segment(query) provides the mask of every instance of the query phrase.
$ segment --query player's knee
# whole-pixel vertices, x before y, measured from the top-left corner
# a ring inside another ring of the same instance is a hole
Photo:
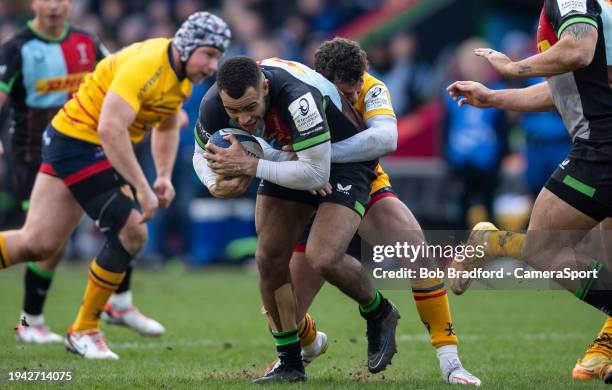
[[[59,245],[52,242],[46,241],[35,241],[26,249],[24,258],[26,258],[30,261],[39,262],[51,258],[59,249]]]
[[[388,229],[393,232],[399,232],[414,231],[419,230],[418,224],[412,215],[407,213],[401,212],[387,215],[385,219],[385,229]]]
[[[134,256],[143,248],[146,243],[148,235],[146,225],[138,223],[135,218],[130,217],[127,223],[121,230],[119,234],[119,239],[121,243],[125,250]]]
[[[53,257],[62,247],[62,241],[54,238],[55,237],[45,237],[46,235],[41,236],[35,236],[27,237],[26,241],[28,244],[24,251],[24,260],[37,262],[47,260]]]
[[[289,262],[291,255],[291,251],[275,246],[260,245],[257,249],[256,255],[256,259],[260,277],[265,280],[273,277],[279,274],[285,274],[281,271],[286,269],[289,273]]]
[[[127,251],[117,236],[110,235],[108,238],[104,246],[98,255],[96,259],[97,264],[102,268],[110,272],[121,273],[126,271],[133,257],[133,255]]]
[[[333,275],[340,271],[340,259],[337,254],[332,251],[328,249],[324,250],[317,250],[316,249],[310,250],[308,246],[305,254],[306,260],[311,267],[319,274],[325,278],[330,275]],[[339,255],[343,256],[344,254]]]

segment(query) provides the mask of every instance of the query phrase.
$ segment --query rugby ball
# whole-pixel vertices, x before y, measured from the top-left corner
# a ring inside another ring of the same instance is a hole
[[[264,155],[263,150],[256,138],[246,131],[240,129],[230,128],[226,128],[216,131],[218,132],[213,133],[208,142],[222,148],[229,148],[232,143],[228,140],[223,138],[229,135],[233,134],[249,154],[258,158],[263,158]]]

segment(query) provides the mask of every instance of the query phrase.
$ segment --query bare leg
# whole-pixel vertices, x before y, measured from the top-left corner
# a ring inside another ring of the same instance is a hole
[[[298,252],[294,252],[290,264],[291,277],[296,297],[296,321],[298,322],[302,320],[306,314],[315,297],[323,286],[325,281],[316,270],[315,270],[306,262],[305,253]]]
[[[319,206],[307,244],[305,256],[308,262],[324,279],[340,289],[340,290],[360,304],[365,305],[373,299],[375,291],[362,266],[356,259],[344,255],[352,238],[361,222],[359,217],[353,210],[341,205],[329,203],[324,203]]]
[[[523,249],[523,257],[527,263],[540,270],[552,270],[557,269],[564,264],[573,263],[580,269],[586,269],[591,260],[590,257],[571,252],[573,247],[599,222],[581,212],[562,200],[546,188],[543,188],[535,202],[531,217],[530,222]],[[563,279],[558,282],[568,290],[575,292],[580,284],[580,280]],[[605,259],[596,259],[600,261]]]
[[[68,189],[60,179],[44,174],[38,173],[30,201],[30,205],[24,226],[20,229],[2,233],[7,246],[8,257],[13,264],[28,261],[39,261],[53,257],[61,250],[65,241],[81,219],[83,211]]]
[[[256,256],[260,280],[260,288],[263,304],[272,322],[271,326],[278,331],[290,330],[283,328],[279,307],[275,293],[284,286],[291,283],[289,263],[293,250],[308,220],[314,211],[312,207],[299,203],[262,195],[258,195],[256,206],[256,225],[258,236],[258,243]],[[290,314],[295,327],[295,310]],[[283,313],[284,318],[289,313]]]

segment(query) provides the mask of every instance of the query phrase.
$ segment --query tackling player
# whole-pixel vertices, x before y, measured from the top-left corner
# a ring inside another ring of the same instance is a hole
[[[367,56],[357,42],[341,38],[336,38],[322,44],[315,54],[315,70],[334,83],[353,105],[365,122],[367,129],[349,138],[332,145],[332,163],[349,163],[372,159],[394,151],[397,143],[397,129],[396,118],[386,85],[367,73]],[[412,292],[421,320],[430,334],[439,361],[443,379],[448,383],[480,385],[480,380],[463,368],[458,357],[457,345],[458,341],[451,317],[447,295],[442,279],[412,280]],[[383,232],[391,245],[395,242],[413,242],[418,245],[425,241],[420,226],[407,206],[401,201],[393,190],[388,176],[379,163],[376,167],[377,176],[370,189],[371,198],[358,231],[379,243],[381,239],[372,237],[373,233],[378,236]],[[307,232],[303,240],[298,244],[291,260],[291,273],[297,301],[297,318],[303,319],[300,323],[300,337],[305,362],[310,362],[327,348],[327,338],[324,332],[316,332],[313,319],[305,312],[324,283],[304,258]],[[355,256],[360,257],[359,247]]]
[[[564,279],[558,282],[583,301],[607,314],[612,314],[612,266],[610,252],[599,259],[587,258],[571,249],[573,242],[578,240],[599,223],[605,247],[609,251],[609,233],[612,226],[612,178],[609,167],[612,163],[612,95],[608,75],[610,71],[608,47],[610,43],[612,7],[610,3],[591,0],[569,1],[557,1],[545,0],[540,17],[537,40],[540,53],[515,63],[503,54],[490,49],[476,49],[475,54],[484,57],[505,77],[551,76],[547,81],[527,88],[493,91],[476,82],[458,81],[447,88],[450,94],[460,105],[467,104],[482,108],[491,107],[517,111],[543,111],[558,110],[573,139],[573,146],[569,155],[550,178],[538,196],[533,209],[527,235],[501,231],[488,222],[477,224],[468,239],[473,243],[487,246],[488,256],[452,263],[454,267],[464,270],[480,267],[489,257],[508,256],[523,260],[537,268],[545,268],[561,249],[571,250],[571,258],[583,270],[598,270],[598,278],[579,280],[577,284]],[[608,383],[612,383],[612,322],[609,318],[585,356],[576,365],[572,374],[575,379],[587,379],[601,377]],[[466,277],[452,280],[451,288],[457,293],[464,293],[472,281]],[[579,237],[559,233],[570,230],[584,233]],[[548,237],[536,231],[548,231],[554,237]]]
[[[316,213],[305,256],[320,275],[358,303],[361,315],[367,320],[368,338],[368,368],[372,373],[384,370],[395,353],[395,330],[399,316],[396,308],[373,287],[360,263],[343,255],[361,220],[369,197],[369,187],[374,178],[375,156],[372,161],[332,165],[330,161],[332,144],[352,136],[363,127],[348,102],[341,97],[333,84],[311,69],[301,64],[275,58],[262,61],[259,65],[247,57],[236,57],[225,62],[219,72],[216,85],[211,88],[203,99],[195,134],[197,146],[194,156],[194,166],[198,175],[214,196],[221,197],[234,196],[242,192],[254,176],[263,179],[258,194],[256,206],[256,225],[258,233],[257,259],[262,299],[276,343],[280,364],[255,383],[305,380],[296,320],[295,305],[289,266],[292,251],[309,219]],[[233,145],[227,149],[205,144],[211,133],[226,127],[240,127],[263,138],[278,148],[291,144],[297,155],[297,161],[270,161],[283,153],[263,143],[267,159],[258,159],[247,154],[234,137],[230,136]],[[324,188],[329,180],[328,196],[318,197],[306,191]]]
[[[100,315],[111,294],[119,287],[130,262],[146,242],[146,227],[143,223],[152,218],[157,208],[167,208],[174,197],[174,190],[170,180],[178,143],[179,113],[182,103],[191,93],[192,82],[201,82],[215,72],[218,61],[229,44],[230,32],[224,21],[210,13],[201,12],[191,15],[183,24],[172,39],[158,38],[133,44],[99,62],[93,73],[88,74],[79,89],[57,114],[43,134],[43,161],[33,187],[30,207],[25,224],[19,231],[0,232],[0,269],[25,261],[41,261],[56,253],[79,221],[84,211],[94,220],[106,237],[106,243],[91,264],[87,286],[80,311],[66,338],[66,349],[90,359],[118,359],[117,355],[109,350],[99,329]],[[140,141],[152,129],[152,149],[157,175],[153,190],[149,185],[135,157],[132,144]]]

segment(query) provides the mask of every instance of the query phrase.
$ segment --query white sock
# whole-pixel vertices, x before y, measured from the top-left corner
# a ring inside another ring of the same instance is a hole
[[[42,314],[38,315],[34,315],[28,314],[22,311],[20,315],[20,320],[25,318],[25,320],[29,326],[36,326],[43,325],[44,323],[44,317]]]
[[[109,303],[116,309],[120,311],[127,309],[132,306],[132,296],[131,289],[122,293],[113,293],[109,299]]]
[[[451,367],[458,365],[461,365],[461,363],[458,356],[458,352],[457,345],[446,345],[436,349],[436,354],[439,360],[442,371],[445,372]]]

